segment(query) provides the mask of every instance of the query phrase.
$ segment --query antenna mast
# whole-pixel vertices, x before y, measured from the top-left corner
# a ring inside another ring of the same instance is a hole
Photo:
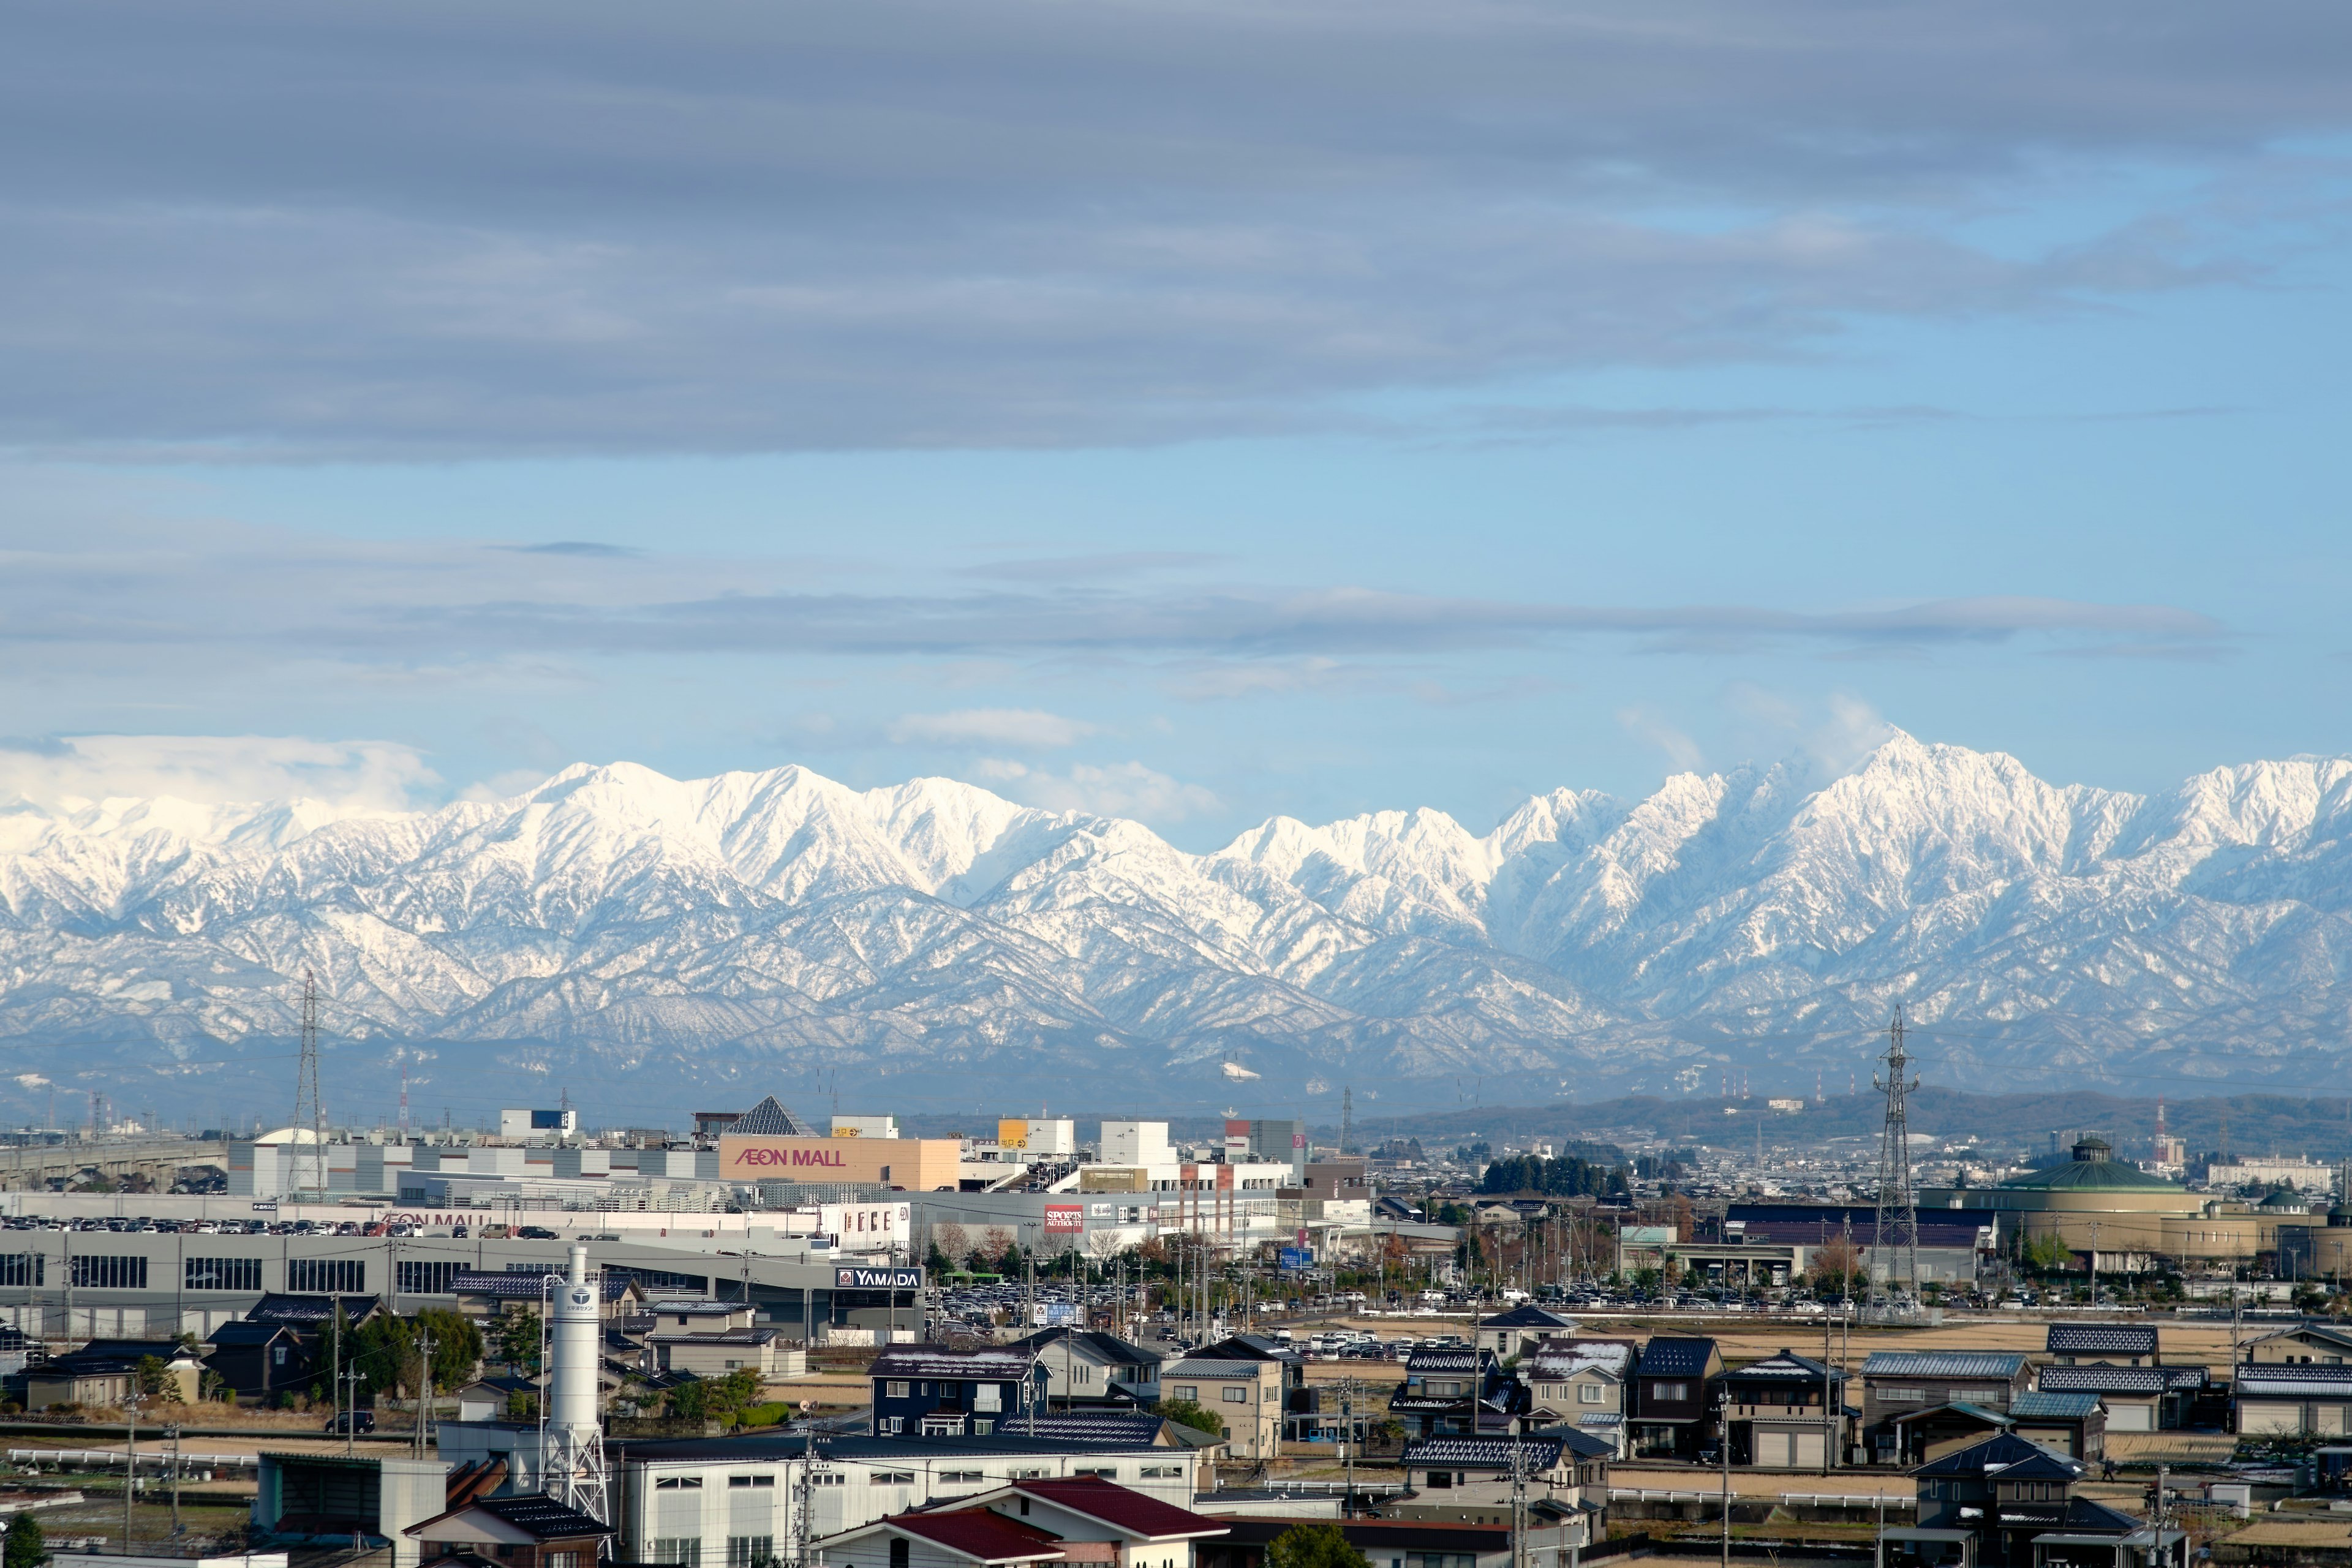
[[[1906,1096],[1920,1085],[1905,1051],[1906,1027],[1901,1003],[1897,1004],[1888,1029],[1889,1043],[1885,1082],[1874,1072],[1874,1088],[1885,1089],[1886,1096],[1873,1250],[1876,1266],[1870,1270],[1874,1304],[1887,1301],[1898,1265],[1906,1289],[1915,1299],[1918,1291],[1918,1227],[1908,1148]]]
[[[328,1186],[327,1160],[320,1083],[318,994],[313,972],[306,966],[301,1012],[300,1046],[296,1107],[292,1134],[299,1151],[302,1131],[310,1130],[312,1168],[307,1189],[316,1194],[315,1201],[324,1204]]]

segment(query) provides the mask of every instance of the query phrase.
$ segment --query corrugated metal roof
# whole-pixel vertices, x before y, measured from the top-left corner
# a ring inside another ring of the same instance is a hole
[[[2241,1363],[2235,1370],[2236,1391],[2240,1394],[2286,1394],[2297,1397],[2352,1397],[2352,1366],[2320,1363]]]
[[[1189,1377],[1210,1379],[1255,1379],[1265,1366],[1274,1363],[1221,1360],[1188,1360],[1163,1366],[1160,1371],[1161,1381]]]
[[[1960,1379],[2013,1379],[2027,1364],[2024,1354],[2007,1352],[1950,1351],[1883,1351],[1871,1352],[1863,1368],[1864,1377],[1918,1377]]]

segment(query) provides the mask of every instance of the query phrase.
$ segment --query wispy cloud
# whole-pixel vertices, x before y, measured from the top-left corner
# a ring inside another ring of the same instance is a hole
[[[73,809],[109,799],[169,797],[205,805],[309,799],[337,815],[407,810],[441,781],[414,748],[381,741],[322,742],[296,737],[94,734],[36,741],[0,741],[0,802],[15,797],[54,809]]]
[[[1128,818],[1161,826],[1217,810],[1221,805],[1215,794],[1199,785],[1184,783],[1136,761],[1105,765],[1077,764],[1058,774],[1007,759],[985,759],[973,769],[977,779],[1013,798],[1047,809]]]
[[[982,748],[1061,749],[1068,747],[1097,732],[1091,724],[1036,710],[976,709],[946,712],[906,715],[891,722],[886,732],[893,742]]]

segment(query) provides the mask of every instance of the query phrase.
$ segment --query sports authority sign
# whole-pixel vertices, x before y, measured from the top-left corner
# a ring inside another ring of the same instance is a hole
[[[723,1179],[750,1182],[816,1182],[884,1185],[910,1191],[955,1190],[961,1143],[956,1140],[929,1140],[721,1135],[719,1173]]]
[[[923,1287],[923,1271],[919,1268],[899,1268],[836,1267],[835,1289],[915,1289]]]
[[[1083,1205],[1066,1205],[1046,1204],[1044,1210],[1044,1230],[1047,1233],[1081,1233],[1085,1227]]]

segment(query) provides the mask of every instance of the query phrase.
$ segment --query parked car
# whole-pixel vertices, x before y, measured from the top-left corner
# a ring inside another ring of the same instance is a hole
[[[338,1413],[323,1425],[322,1431],[332,1434],[368,1434],[376,1430],[373,1412],[365,1408]]]

